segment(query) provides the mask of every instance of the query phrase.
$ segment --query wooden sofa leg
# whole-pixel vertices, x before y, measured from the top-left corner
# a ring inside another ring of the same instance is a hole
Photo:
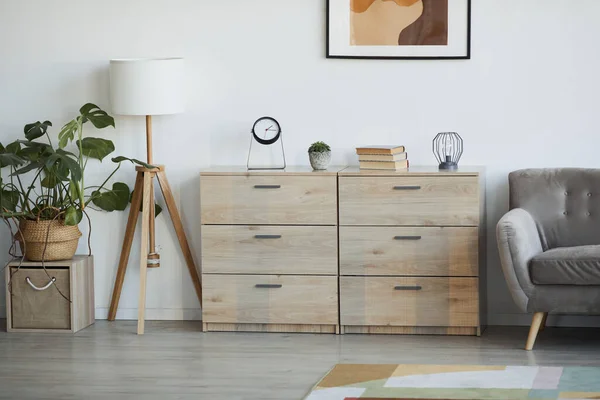
[[[541,325],[543,321],[545,313],[541,312],[536,312],[533,316],[533,318],[526,345],[525,350],[532,350],[538,333]]]
[[[545,330],[547,321],[548,313],[544,313],[544,314],[540,327],[539,331],[541,332],[541,331]]]

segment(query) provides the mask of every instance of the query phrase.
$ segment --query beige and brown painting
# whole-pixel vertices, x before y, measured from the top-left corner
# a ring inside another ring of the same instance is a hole
[[[441,46],[448,44],[448,0],[350,0],[350,46]]]

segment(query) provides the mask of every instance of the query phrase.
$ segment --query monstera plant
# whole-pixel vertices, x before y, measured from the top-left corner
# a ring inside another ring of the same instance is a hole
[[[122,162],[126,161],[147,167],[151,166],[138,160],[120,156],[111,159],[116,164],[105,180],[96,185],[86,181],[86,169],[89,162],[101,162],[116,150],[112,141],[93,137],[84,137],[84,126],[89,123],[98,129],[116,126],[114,119],[96,105],[89,103],[80,108],[78,117],[64,125],[58,135],[58,142],[54,144],[48,132],[52,125],[50,121],[36,122],[25,125],[23,138],[4,146],[0,142],[0,217],[7,220],[9,227],[17,229],[16,238],[21,244],[22,249],[28,259],[39,261],[40,257],[46,260],[70,258],[74,254],[81,234],[77,227],[82,220],[88,207],[109,212],[126,210],[130,199],[130,189],[127,184],[120,182],[111,183],[111,179],[119,169]],[[69,247],[70,257],[64,251],[57,255],[52,246]],[[70,247],[64,244],[70,241]]]

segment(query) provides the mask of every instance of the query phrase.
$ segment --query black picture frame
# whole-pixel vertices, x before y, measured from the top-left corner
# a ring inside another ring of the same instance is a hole
[[[463,56],[417,56],[413,57],[407,56],[355,56],[333,55],[330,54],[330,0],[326,0],[326,59],[345,59],[368,60],[471,60],[471,46],[472,16],[472,0],[467,0],[467,54]]]

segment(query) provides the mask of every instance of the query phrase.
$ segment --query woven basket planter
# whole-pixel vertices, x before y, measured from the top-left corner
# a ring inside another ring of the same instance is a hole
[[[82,234],[77,226],[66,226],[62,220],[46,221],[21,220],[19,225],[20,231],[16,235],[26,259],[32,261],[52,261],[72,259],[76,252],[79,240]]]

